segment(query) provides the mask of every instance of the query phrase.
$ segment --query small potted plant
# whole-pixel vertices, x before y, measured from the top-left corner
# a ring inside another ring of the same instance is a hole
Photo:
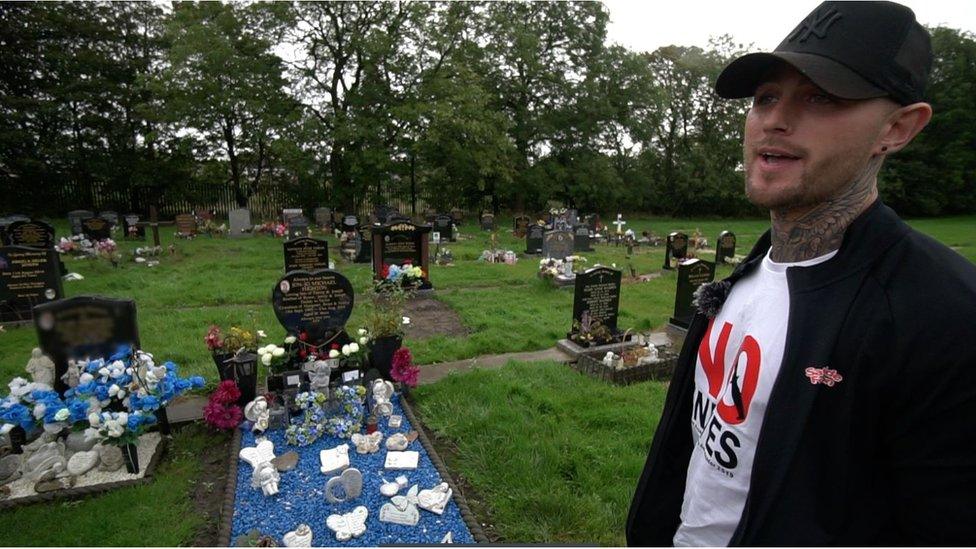
[[[403,326],[408,323],[408,319],[403,315],[406,301],[409,296],[409,291],[398,285],[391,285],[381,289],[379,283],[367,294],[372,306],[367,312],[365,322],[365,334],[360,335],[370,337],[369,350],[371,366],[376,369],[384,379],[391,380],[391,369],[394,352],[401,347],[403,340]]]

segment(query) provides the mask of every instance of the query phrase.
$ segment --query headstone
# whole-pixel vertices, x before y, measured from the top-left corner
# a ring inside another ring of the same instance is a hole
[[[459,208],[453,208],[450,213],[454,223],[459,226],[463,223],[463,211]]]
[[[542,252],[544,258],[564,259],[568,256],[572,255],[574,246],[574,236],[572,232],[567,230],[555,230],[544,233]]]
[[[317,226],[321,229],[329,231],[331,230],[332,222],[332,210],[327,207],[319,207],[314,210],[314,219]]]
[[[543,239],[545,232],[545,228],[538,224],[533,224],[528,227],[526,235],[526,254],[541,254],[543,250]]]
[[[672,270],[671,259],[674,258],[679,260],[684,259],[687,255],[688,238],[686,234],[679,232],[671,232],[666,239],[666,248],[663,269]]]
[[[34,320],[41,349],[56,364],[55,387],[60,393],[67,389],[62,377],[67,370],[68,360],[90,357],[111,357],[120,345],[126,344],[138,347],[139,339],[135,301],[85,296],[79,296],[37,306],[34,311]]]
[[[598,321],[613,333],[617,332],[617,323],[622,275],[621,271],[603,266],[597,266],[576,275],[575,283],[573,307],[573,326],[582,321],[583,313],[587,311],[591,320]]]
[[[32,248],[43,249],[53,248],[55,244],[55,231],[53,227],[45,222],[34,220],[28,221],[16,221],[8,225],[6,228],[4,237],[6,245],[15,246],[23,246]]]
[[[280,278],[273,290],[272,298],[274,313],[281,324],[291,335],[306,331],[311,342],[318,344],[334,336],[344,330],[345,324],[352,312],[354,303],[354,294],[352,286],[348,279],[339,272],[327,269],[318,271],[292,271]]]
[[[291,208],[287,209],[282,209],[282,219],[283,223],[287,226],[289,225],[292,219],[299,218],[303,218],[303,210],[300,208]]]
[[[484,231],[494,231],[495,227],[494,219],[494,215],[490,213],[483,213],[481,217],[481,229]]]
[[[591,247],[590,229],[585,225],[577,225],[573,232],[574,238],[573,252],[589,252],[594,250]]]
[[[144,240],[146,236],[145,231],[145,226],[140,224],[140,216],[137,214],[127,214],[122,218],[123,230],[123,238],[127,239]]]
[[[85,219],[81,222],[82,226],[82,232],[87,239],[94,241],[104,240],[110,238],[112,225],[109,221],[101,217],[92,217]]]
[[[358,246],[356,250],[356,255],[354,259],[354,263],[372,263],[372,229],[368,226],[359,226],[356,230],[357,238],[356,242]]]
[[[304,217],[298,216],[293,216],[289,218],[289,222],[287,225],[287,235],[289,239],[301,238],[309,236],[309,226],[307,221]]]
[[[246,208],[237,208],[239,209],[230,210],[228,214],[230,231],[227,235],[232,238],[242,238],[251,236],[253,227],[251,220],[250,211]]]
[[[430,259],[429,242],[429,237],[432,230],[430,226],[424,225],[418,225],[408,222],[395,222],[374,229],[372,233],[372,259],[374,278],[380,280],[383,265],[401,265],[409,260],[412,265],[421,267],[424,277],[419,289],[430,289],[432,286],[429,280],[429,263]]]
[[[284,254],[285,272],[300,270],[309,271],[315,271],[329,268],[328,249],[328,241],[306,237],[289,240],[283,243]]]
[[[177,230],[177,234],[186,237],[196,236],[198,228],[196,218],[191,214],[180,214],[175,217],[175,222]]]
[[[736,248],[736,237],[734,233],[728,230],[721,232],[718,238],[716,248],[716,264],[725,264],[727,259],[734,257]]]
[[[32,317],[32,310],[35,305],[43,304],[63,298],[63,292],[58,253],[52,248],[41,249],[19,246],[0,247],[0,323],[29,321]]]
[[[453,228],[454,219],[449,215],[440,214],[435,217],[432,231],[440,234],[440,242],[454,241]]]
[[[342,230],[345,232],[354,232],[358,229],[359,225],[359,221],[356,215],[348,215],[343,218],[342,225]]]
[[[515,238],[524,238],[528,230],[529,225],[531,222],[531,218],[528,216],[523,214],[515,217],[513,221],[514,229],[513,227]]]
[[[98,214],[98,216],[106,220],[110,223],[112,227],[118,226],[119,222],[119,216],[117,212],[111,211],[103,211]]]
[[[695,312],[693,302],[693,295],[697,288],[714,280],[715,265],[709,262],[698,259],[692,259],[679,262],[678,267],[674,314],[670,321],[672,325],[687,329]]]
[[[95,217],[94,212],[87,210],[75,210],[67,213],[72,235],[78,235],[83,233],[82,222],[86,219]]]

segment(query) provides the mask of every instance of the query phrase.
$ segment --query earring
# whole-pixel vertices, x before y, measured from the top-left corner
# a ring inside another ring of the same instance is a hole
[[[886,152],[888,149],[888,147],[887,146],[883,146],[881,150],[882,152]]]

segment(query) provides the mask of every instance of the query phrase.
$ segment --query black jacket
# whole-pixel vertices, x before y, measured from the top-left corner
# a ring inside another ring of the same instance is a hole
[[[878,200],[849,226],[836,257],[817,266],[787,269],[790,298],[788,329],[782,364],[771,394],[758,441],[748,497],[730,545],[976,545],[976,266],[945,246],[911,229]],[[690,326],[627,521],[628,544],[669,546],[678,526],[692,444],[691,413],[697,352],[709,320],[698,313]],[[768,231],[728,279],[732,283],[756,269],[771,244]],[[828,366],[843,375],[843,381],[831,387],[812,384],[804,372],[809,366]]]

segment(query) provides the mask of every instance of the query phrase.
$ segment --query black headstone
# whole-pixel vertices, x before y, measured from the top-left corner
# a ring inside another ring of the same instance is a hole
[[[613,333],[617,332],[617,323],[622,275],[621,271],[603,266],[597,266],[576,275],[573,308],[573,326],[581,321],[584,312],[588,311],[591,319],[599,322]]]
[[[514,235],[518,238],[524,238],[528,230],[529,225],[531,222],[531,218],[526,215],[520,215],[515,217],[514,216],[513,225]]]
[[[345,324],[352,312],[354,303],[354,294],[352,286],[348,279],[339,272],[327,269],[313,272],[305,271],[293,271],[286,274],[276,283],[272,295],[273,308],[278,321],[291,335],[307,331],[310,343],[319,344],[331,338],[344,330]]]
[[[75,210],[67,213],[72,234],[75,235],[83,234],[83,230],[82,223],[84,220],[95,216],[94,212],[87,210]]]
[[[574,244],[574,236],[572,232],[568,230],[553,230],[545,233],[543,240],[543,257],[563,260],[562,259],[573,254]]]
[[[321,229],[327,230],[331,230],[332,222],[332,210],[327,207],[319,207],[314,210],[314,217],[316,225]]]
[[[717,241],[716,252],[716,264],[725,264],[727,259],[734,257],[736,248],[736,237],[734,233],[730,231],[724,231],[720,233]]]
[[[372,260],[372,229],[366,225],[356,228],[357,234],[357,241],[356,255],[354,259],[354,263],[370,263]]]
[[[127,239],[145,240],[145,227],[137,224],[140,222],[140,216],[137,214],[126,214],[122,219],[122,224],[124,233],[123,237]]]
[[[44,249],[53,248],[55,244],[55,231],[53,227],[45,222],[34,220],[28,221],[16,221],[8,225],[6,228],[4,237],[6,245],[15,246],[24,246],[34,248]]]
[[[494,215],[490,213],[483,213],[481,217],[481,229],[485,231],[494,231],[495,227],[495,222]]]
[[[55,388],[60,392],[67,389],[61,377],[66,372],[68,360],[100,357],[108,359],[122,345],[139,346],[139,334],[136,319],[135,301],[86,296],[79,296],[37,306],[34,311],[34,320],[41,349],[54,361],[56,368]]]
[[[58,254],[53,248],[41,249],[18,246],[0,247],[0,323],[26,321],[32,319],[32,308],[36,305],[43,304],[63,298],[63,292]]]
[[[545,228],[538,224],[533,224],[528,227],[526,235],[526,254],[541,254],[543,246],[543,239],[545,232]]]
[[[434,220],[432,232],[434,233],[438,233],[440,242],[454,241],[453,228],[454,219],[449,215],[440,214],[436,216]]]
[[[106,220],[114,227],[119,224],[119,216],[117,212],[111,211],[103,211],[98,213],[98,217],[101,217]]]
[[[313,271],[329,268],[328,249],[328,241],[305,237],[289,240],[283,243],[285,269],[285,273],[298,270]]]
[[[589,252],[594,250],[591,247],[590,229],[585,225],[579,225],[573,230],[574,238],[573,252]]]
[[[395,222],[373,229],[372,237],[373,247],[372,267],[375,279],[381,279],[384,265],[401,265],[408,262],[415,266],[420,266],[424,274],[424,280],[418,289],[428,289],[432,288],[429,278],[429,234],[433,229],[428,225],[418,225],[408,222]]]
[[[666,242],[666,246],[663,269],[672,270],[671,261],[672,258],[680,260],[687,256],[688,238],[686,234],[679,232],[672,232],[667,237]]]
[[[290,216],[287,228],[287,235],[289,239],[293,239],[305,237],[309,236],[309,226],[307,221],[304,217],[298,216]]]
[[[715,264],[698,259],[692,259],[678,263],[677,283],[674,310],[674,316],[669,320],[671,324],[684,328],[688,327],[694,314],[693,295],[697,288],[714,280]]]
[[[111,232],[112,224],[107,220],[101,217],[92,217],[83,220],[81,223],[82,227],[82,232],[87,239],[94,241],[107,239],[111,237]]]

